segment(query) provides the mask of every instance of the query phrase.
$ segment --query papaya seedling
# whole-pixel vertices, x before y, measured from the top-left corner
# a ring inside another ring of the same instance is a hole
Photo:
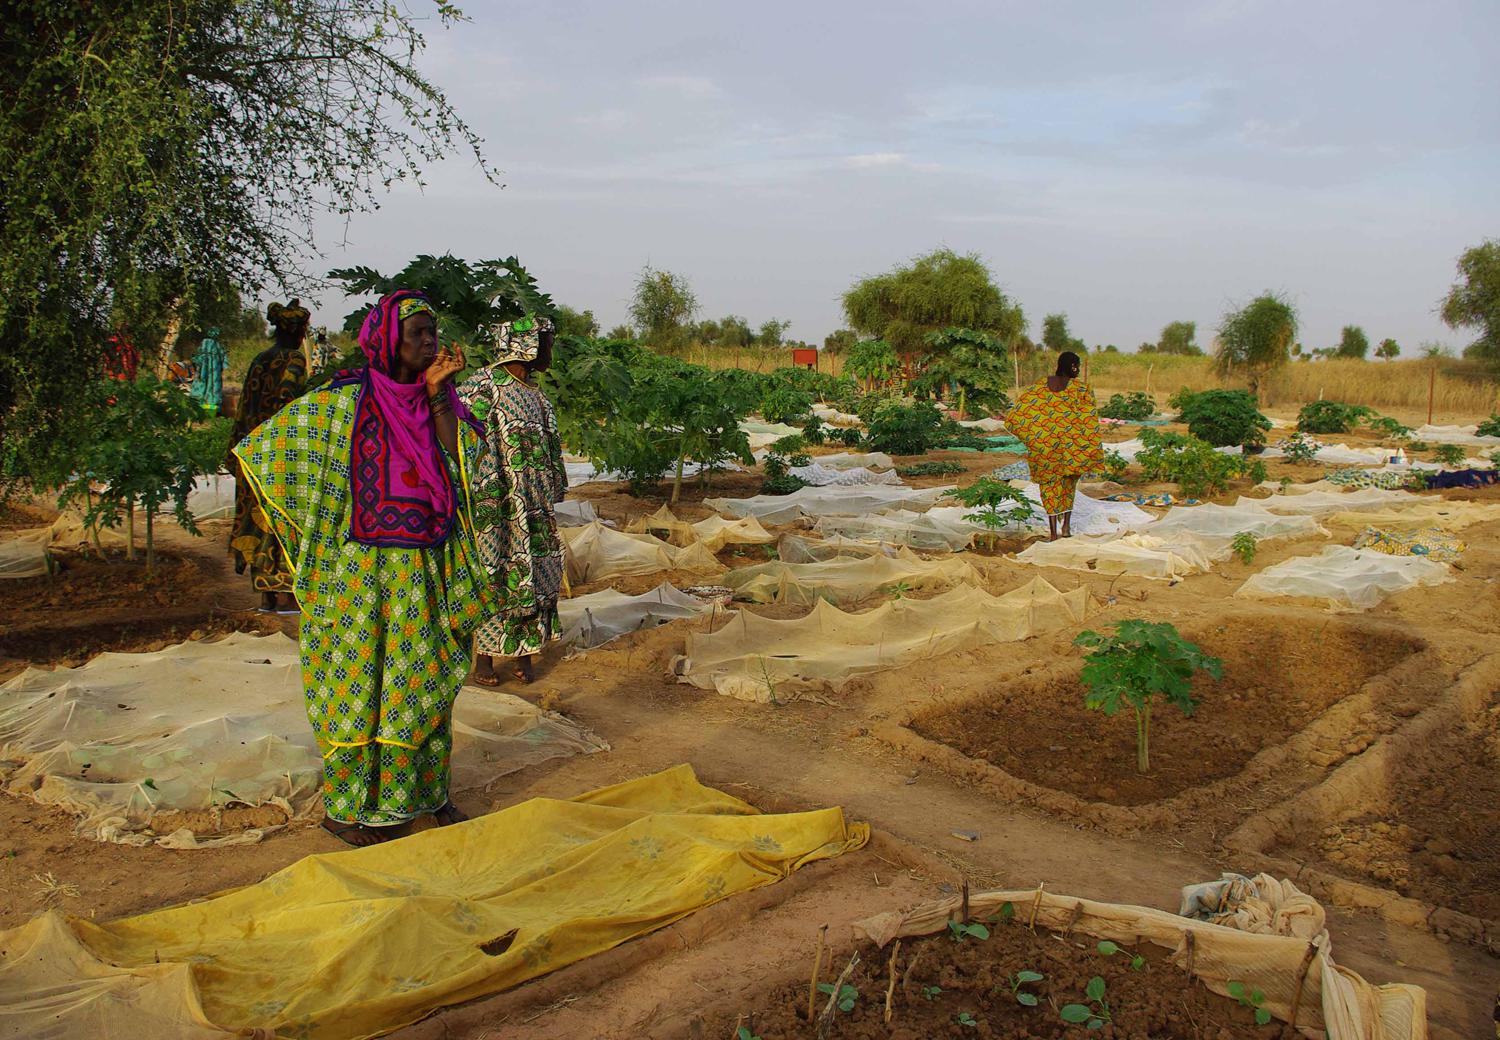
[[[1037,1006],[1039,998],[1033,993],[1022,988],[1029,984],[1041,981],[1046,977],[1041,973],[1026,968],[1008,977],[1012,995],[1019,1004],[1029,1007]]]
[[[1241,562],[1248,565],[1253,561],[1257,551],[1257,540],[1255,535],[1247,530],[1236,534],[1231,541],[1230,546],[1233,553],[1239,558]]]
[[[1106,999],[1106,982],[1101,976],[1093,976],[1086,987],[1087,1004],[1073,1003],[1063,1005],[1059,1012],[1061,1019],[1070,1024],[1086,1024],[1087,1029],[1094,1030],[1102,1029],[1105,1023],[1111,1021],[1110,1009]]]
[[[1008,526],[1022,526],[1036,514],[1032,503],[1022,490],[988,476],[982,476],[971,485],[948,492],[945,497],[953,498],[976,511],[964,515],[963,519],[984,527],[990,544],[995,544],[1000,530]]]
[[[846,1013],[851,1012],[856,1005],[859,998],[859,992],[856,987],[849,984],[844,984],[839,987],[836,1005],[839,1010]],[[825,995],[833,995],[835,986],[831,983],[821,983],[817,986],[819,992]]]
[[[1129,705],[1135,717],[1137,737],[1137,769],[1143,773],[1149,772],[1149,737],[1153,703],[1159,695],[1190,717],[1198,702],[1192,697],[1191,681],[1194,674],[1202,670],[1217,679],[1223,676],[1222,660],[1204,654],[1197,645],[1183,638],[1172,624],[1130,619],[1117,622],[1114,635],[1106,636],[1090,630],[1078,634],[1073,645],[1093,649],[1086,655],[1081,677],[1085,689],[1084,706],[1113,717],[1123,702]]]
[[[1128,950],[1109,940],[1103,940],[1097,944],[1097,949],[1100,954],[1108,956],[1124,953],[1129,955],[1130,959],[1129,963],[1132,970],[1138,971],[1143,969],[1146,963],[1145,958],[1141,955]]]
[[[1268,1025],[1272,1020],[1271,1012],[1263,1007],[1265,996],[1261,990],[1252,988],[1248,989],[1242,981],[1230,981],[1227,986],[1228,994],[1246,1008],[1253,1009],[1255,1024],[1262,1026]]]

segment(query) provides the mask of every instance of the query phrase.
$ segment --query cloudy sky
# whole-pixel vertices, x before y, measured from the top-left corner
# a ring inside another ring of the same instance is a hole
[[[790,336],[816,342],[842,324],[839,296],[854,281],[939,246],[980,254],[1038,332],[1045,313],[1062,310],[1081,339],[1131,349],[1173,319],[1197,320],[1202,342],[1227,306],[1270,287],[1298,302],[1307,346],[1334,344],[1342,324],[1361,324],[1374,342],[1391,335],[1410,353],[1424,340],[1465,344],[1434,315],[1462,250],[1500,232],[1500,67],[1492,60],[1500,24],[1496,0],[1409,2],[959,2],[605,2],[468,0],[469,25],[431,32],[422,65],[481,135],[504,188],[488,184],[463,156],[430,168],[425,189],[393,192],[377,212],[318,226],[325,267],[359,263],[392,270],[416,253],[450,251],[468,260],[517,254],[561,303],[592,309],[606,327],[624,319],[633,280],[644,263],[688,276],[706,317],[789,318]],[[331,323],[348,305],[330,292],[318,317]]]

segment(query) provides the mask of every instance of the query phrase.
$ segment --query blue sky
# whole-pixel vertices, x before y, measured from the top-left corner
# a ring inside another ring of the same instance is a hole
[[[561,303],[593,310],[606,327],[624,319],[633,280],[644,263],[688,276],[706,317],[789,318],[790,336],[816,342],[843,323],[838,297],[854,281],[939,246],[980,254],[1038,332],[1045,313],[1062,310],[1081,339],[1132,349],[1171,320],[1197,320],[1204,343],[1226,307],[1268,288],[1288,292],[1300,307],[1305,345],[1330,346],[1346,322],[1414,351],[1420,342],[1466,343],[1434,314],[1462,250],[1500,232],[1500,75],[1492,56],[1500,22],[1500,2],[1292,3],[1222,0],[1194,3],[896,3],[548,2],[519,6],[469,0],[469,23],[443,32],[434,23],[421,64],[481,136],[504,189],[486,183],[467,156],[428,169],[425,189],[398,188],[372,213],[319,224],[317,270],[358,263],[391,270],[418,252],[451,252],[469,259],[517,254]],[[349,308],[330,291],[318,318],[332,322]]]

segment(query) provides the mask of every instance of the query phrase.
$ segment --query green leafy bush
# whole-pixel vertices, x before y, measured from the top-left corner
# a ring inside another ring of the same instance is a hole
[[[1327,400],[1308,402],[1299,412],[1297,426],[1298,431],[1318,434],[1345,433],[1357,426],[1359,422],[1374,415],[1374,411],[1366,406]]]
[[[827,437],[827,429],[818,415],[811,415],[803,425],[802,436],[806,443],[812,445],[823,445]]]
[[[790,434],[777,439],[769,445],[768,451],[781,455],[791,455],[805,450],[806,442],[802,434]]]
[[[1293,464],[1302,465],[1310,464],[1314,462],[1320,446],[1316,441],[1305,436],[1302,432],[1298,431],[1280,443],[1288,461]]]
[[[1265,445],[1265,432],[1272,428],[1270,420],[1259,411],[1254,397],[1244,390],[1209,390],[1192,394],[1178,413],[1179,421],[1187,424],[1192,435],[1215,447],[1232,446],[1259,448]]]
[[[848,427],[837,430],[837,436],[844,446],[849,447],[859,447],[864,438],[863,434],[858,428]]]
[[[1253,560],[1258,550],[1257,537],[1250,531],[1240,531],[1232,539],[1230,545],[1231,550],[1243,563],[1249,565]]]
[[[1085,689],[1084,706],[1112,717],[1123,703],[1129,705],[1135,716],[1137,734],[1137,768],[1142,774],[1149,771],[1149,737],[1153,701],[1159,696],[1190,717],[1197,703],[1192,696],[1191,679],[1200,670],[1219,680],[1224,672],[1220,659],[1203,654],[1198,646],[1183,638],[1172,624],[1130,619],[1116,623],[1114,635],[1106,636],[1093,631],[1081,632],[1073,645],[1090,649],[1081,676]]]
[[[1464,464],[1467,454],[1462,445],[1446,443],[1437,445],[1434,449],[1434,457],[1437,462],[1449,466],[1460,466]]]
[[[764,392],[759,403],[758,411],[767,423],[775,423],[798,424],[804,422],[811,413],[813,402],[813,393],[780,381],[770,385]]]
[[[869,441],[875,450],[895,455],[922,455],[940,442],[944,420],[938,408],[930,402],[920,401],[909,404],[889,402],[881,407],[869,424]]]
[[[1106,449],[1104,453],[1104,463],[1101,474],[1111,481],[1118,483],[1124,482],[1128,474],[1129,463],[1122,454],[1117,451]]]
[[[1254,484],[1259,484],[1265,482],[1268,478],[1268,471],[1266,465],[1262,460],[1256,458],[1249,461],[1245,470],[1247,478]]]
[[[1413,432],[1411,428],[1388,416],[1375,416],[1368,421],[1368,425],[1371,430],[1390,438],[1403,439],[1409,439]]]
[[[1185,386],[1180,388],[1169,397],[1168,402],[1169,407],[1179,412],[1183,409],[1187,407],[1189,403],[1196,394],[1196,392]]]
[[[964,515],[963,519],[986,527],[986,536],[993,546],[1000,530],[1008,526],[1019,527],[1035,516],[1034,505],[1022,490],[988,476],[982,476],[971,485],[948,492],[945,497],[953,498],[975,511]]]
[[[899,476],[906,477],[939,476],[955,475],[963,472],[963,466],[955,462],[944,460],[940,461],[926,461],[896,468]]]
[[[1246,464],[1243,457],[1219,452],[1205,442],[1193,436],[1146,428],[1141,438],[1145,446],[1138,454],[1136,460],[1148,481],[1168,480],[1176,483],[1185,496],[1199,498],[1222,492],[1227,489],[1229,481],[1245,472]]]
[[[790,494],[806,486],[805,482],[790,473],[788,460],[772,450],[764,459],[763,468],[765,477],[760,493],[768,495],[783,495]]]
[[[1155,413],[1155,403],[1151,396],[1141,391],[1133,391],[1129,395],[1114,393],[1099,410],[1100,417],[1120,420],[1139,420],[1150,419]]]
[[[1500,414],[1492,414],[1490,417],[1478,424],[1476,431],[1477,436],[1489,436],[1500,437]]]
[[[969,427],[965,427],[950,419],[944,419],[940,439],[942,446],[946,448],[970,448],[981,451],[991,446],[991,442],[984,436]]]

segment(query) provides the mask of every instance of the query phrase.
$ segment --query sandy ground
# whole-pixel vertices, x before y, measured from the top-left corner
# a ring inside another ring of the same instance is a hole
[[[913,741],[907,722],[935,706],[968,704],[1012,685],[1078,667],[1072,631],[953,655],[851,683],[827,698],[773,706],[734,701],[670,680],[666,662],[683,647],[681,622],[567,660],[545,657],[535,686],[511,689],[564,711],[610,741],[612,752],[544,764],[495,781],[485,796],[459,789],[455,800],[471,813],[491,811],[534,796],[568,796],[687,761],[709,783],[771,811],[834,805],[877,828],[870,847],[696,914],[671,927],[493,998],[449,1009],[395,1035],[412,1038],[697,1036],[694,1020],[727,1009],[753,1009],[756,994],[808,969],[820,925],[837,951],[852,948],[851,921],[953,891],[958,885],[1024,887],[1176,910],[1180,886],[1259,865],[1225,842],[1238,825],[1323,781],[1338,762],[1302,752],[1294,734],[1234,774],[1168,801],[1168,818],[1126,804],[1049,809],[995,782],[967,756],[935,741]],[[1369,655],[1408,692],[1403,703],[1374,704],[1370,732],[1434,701],[1500,642],[1500,522],[1469,528],[1463,569],[1451,584],[1399,594],[1361,616],[1333,615],[1314,606],[1225,600],[1252,571],[1320,546],[1318,540],[1265,543],[1251,568],[1234,561],[1176,584],[1028,567],[1005,557],[979,557],[990,592],[1013,588],[1039,573],[1061,589],[1087,585],[1102,605],[1089,628],[1137,615],[1214,633],[1218,641],[1252,640],[1270,656],[1281,652],[1276,633],[1301,634],[1281,683],[1326,687],[1330,670],[1367,677]],[[67,816],[21,798],[0,797],[0,927],[17,924],[46,906],[103,919],[161,907],[258,880],[300,857],[341,847],[320,829],[296,825],[255,846],[186,852],[121,847],[77,839]],[[223,525],[207,525],[203,541],[169,532],[166,549],[191,572],[192,585],[130,585],[129,597],[150,610],[98,603],[75,610],[33,587],[11,597],[0,638],[0,678],[26,663],[74,662],[102,649],[145,649],[198,632],[276,627],[247,613],[256,597],[222,557]],[[1374,982],[1403,981],[1426,986],[1434,1037],[1481,1036],[1500,981],[1500,962],[1480,945],[1335,902],[1328,917],[1336,958]],[[656,510],[662,499],[633,499],[614,486],[591,484],[577,490],[607,518],[622,520]],[[748,474],[719,478],[709,495],[754,493],[759,482]],[[1009,460],[1006,456],[953,455],[972,476]],[[676,510],[685,519],[707,515],[695,486]],[[1318,469],[1271,464],[1272,475],[1314,480]],[[1088,795],[1092,778],[1084,758],[1069,784]],[[1500,488],[1454,495],[1500,503]],[[631,593],[657,584],[657,575],[619,584]],[[1362,655],[1385,631],[1393,652]],[[1310,637],[1332,625],[1340,639]],[[1254,666],[1240,646],[1239,670]],[[966,478],[912,480],[932,485]]]

